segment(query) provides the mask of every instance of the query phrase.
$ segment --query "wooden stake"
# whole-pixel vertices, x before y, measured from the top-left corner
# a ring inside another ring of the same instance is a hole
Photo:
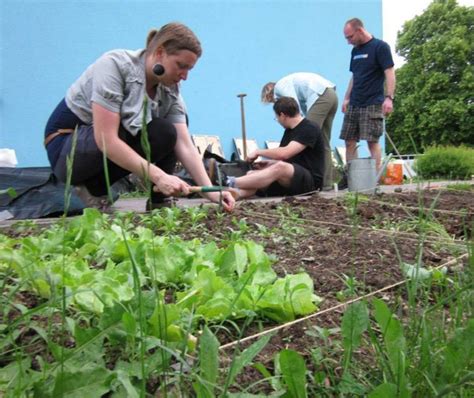
[[[242,93],[236,96],[240,98],[241,116],[242,131],[243,151],[243,160],[246,160],[247,156],[247,152],[246,133],[245,122],[244,101],[244,97],[248,94]]]

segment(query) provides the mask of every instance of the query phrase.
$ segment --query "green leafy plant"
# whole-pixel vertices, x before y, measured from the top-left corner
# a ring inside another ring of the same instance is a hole
[[[277,208],[280,218],[280,224],[284,235],[289,239],[296,237],[305,233],[304,222],[301,218],[298,212],[293,208],[286,204],[282,204]]]
[[[120,216],[113,219],[95,209],[86,209],[83,216],[72,219],[67,224],[55,225],[31,236],[5,239],[0,251],[0,271],[15,278],[23,288],[37,293],[44,304],[0,329],[3,336],[2,346],[7,349],[8,366],[0,375],[5,384],[0,386],[0,392],[6,386],[22,391],[41,390],[45,394],[71,393],[83,387],[82,381],[69,382],[76,369],[71,364],[85,360],[94,363],[82,371],[84,384],[89,377],[97,392],[126,391],[129,396],[145,394],[145,383],[152,377],[159,377],[164,388],[173,381],[166,375],[172,359],[186,368],[185,354],[196,349],[196,336],[202,323],[211,325],[244,318],[249,321],[255,318],[285,321],[313,312],[320,300],[314,293],[312,280],[304,273],[278,278],[272,268],[272,261],[256,243],[244,240],[229,242],[221,249],[213,242],[204,244],[197,240],[185,241],[173,235],[156,237],[150,228],[135,225],[136,217]],[[64,321],[45,333],[36,327],[54,358],[51,364],[45,363],[41,373],[36,373],[31,362],[15,361],[13,341],[18,337],[17,329],[34,316],[44,312],[64,314]],[[203,331],[202,369],[190,374],[195,390],[203,394],[217,393],[215,370],[210,364],[218,359],[206,358],[215,354],[215,338]],[[227,388],[234,384],[237,375],[260,350],[255,349],[238,354],[227,379]],[[172,229],[172,220],[185,219],[181,211],[142,215],[143,225],[154,225],[150,218]],[[115,365],[104,368],[105,353],[101,347],[121,351]],[[194,223],[201,217],[200,212],[193,211]],[[68,340],[74,342],[74,348],[67,347]],[[266,343],[265,339],[258,346],[261,350]],[[12,371],[19,377],[8,378]],[[184,379],[179,385],[187,385]]]
[[[341,280],[344,284],[346,288],[337,292],[335,296],[339,299],[337,300],[343,301],[348,298],[354,297],[358,294],[357,293],[358,288],[362,285],[354,276],[349,276],[345,274],[343,274],[340,278]]]
[[[407,348],[402,326],[400,322],[390,311],[386,304],[380,299],[373,299],[374,312],[374,316],[380,329],[383,341],[383,345],[376,343],[375,344],[379,349],[380,356],[385,382],[375,388],[369,395],[370,398],[381,397],[384,393],[386,397],[410,397],[410,391],[406,373],[407,369],[406,363],[407,359]]]
[[[0,195],[6,194],[7,195],[12,199],[17,197],[17,193],[15,189],[13,188],[7,188],[9,189],[1,190],[0,191]]]
[[[291,397],[302,398],[307,398],[307,388],[306,375],[307,371],[304,358],[298,353],[292,350],[284,349],[279,354],[280,369],[282,373],[283,382],[287,389],[287,395]]]
[[[474,172],[474,149],[465,146],[455,147],[438,147],[429,147],[424,154],[417,158],[414,166],[417,172],[424,178],[436,178],[459,179],[463,180],[470,179]]]
[[[367,329],[369,320],[369,316],[367,306],[364,302],[359,301],[349,305],[344,313],[341,325],[341,331],[343,339],[344,355],[344,370],[347,371],[349,367],[354,350],[360,345],[362,333],[364,333]]]
[[[218,351],[219,343],[217,339],[207,327],[205,327],[200,340],[199,355],[199,378],[193,385],[196,394],[200,397],[207,397],[211,398],[215,396],[215,389],[218,381],[219,359]]]

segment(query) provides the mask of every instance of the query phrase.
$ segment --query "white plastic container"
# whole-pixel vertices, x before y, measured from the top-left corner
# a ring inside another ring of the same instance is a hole
[[[18,163],[15,151],[12,149],[4,148],[0,148],[0,167],[15,167]]]

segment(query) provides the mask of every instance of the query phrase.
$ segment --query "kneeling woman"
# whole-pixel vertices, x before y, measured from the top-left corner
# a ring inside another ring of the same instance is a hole
[[[180,23],[170,23],[157,30],[152,30],[148,35],[145,49],[135,51],[125,50],[113,50],[104,54],[90,66],[68,90],[66,96],[55,109],[49,119],[45,131],[45,144],[52,169],[60,181],[66,181],[67,173],[66,160],[72,148],[74,128],[78,127],[72,172],[72,184],[85,187],[90,194],[98,197],[107,193],[103,156],[106,155],[109,180],[111,184],[130,173],[149,179],[154,186],[150,208],[158,207],[169,197],[189,194],[189,184],[172,174],[178,159],[198,185],[212,185],[199,155],[191,140],[186,123],[186,109],[179,91],[179,82],[186,79],[202,52],[200,42],[190,29]],[[150,165],[147,161],[141,143],[143,112],[146,112],[147,133],[150,146]],[[222,192],[225,210],[232,210],[235,202],[229,192]],[[210,201],[218,202],[221,194],[215,192],[205,194]],[[147,96],[147,109],[142,109]]]

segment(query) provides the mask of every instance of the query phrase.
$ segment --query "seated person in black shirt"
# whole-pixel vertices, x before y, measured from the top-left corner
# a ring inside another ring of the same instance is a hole
[[[285,130],[279,147],[270,149],[258,149],[248,155],[246,161],[253,163],[253,170],[240,177],[227,177],[227,185],[237,191],[240,198],[244,198],[257,194],[261,196],[281,196],[302,194],[321,189],[324,175],[324,146],[322,134],[318,126],[301,116],[298,104],[295,99],[288,97],[281,97],[275,102],[273,107],[276,119]],[[260,156],[266,160],[255,161]]]

